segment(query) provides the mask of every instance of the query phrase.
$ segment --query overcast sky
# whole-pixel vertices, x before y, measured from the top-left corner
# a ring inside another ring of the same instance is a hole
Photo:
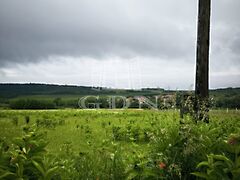
[[[174,89],[192,89],[195,78],[195,54],[197,18],[197,0],[0,0],[0,82],[15,82],[22,83],[26,82],[68,84],[122,88],[159,87]],[[212,88],[240,86],[240,0],[212,0],[211,35],[210,70],[210,87]]]

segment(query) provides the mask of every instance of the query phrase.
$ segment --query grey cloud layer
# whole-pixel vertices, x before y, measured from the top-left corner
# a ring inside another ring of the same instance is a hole
[[[136,55],[141,56],[165,58],[170,60],[173,59],[194,57],[195,49],[197,5],[197,0],[186,0],[182,1],[176,0],[100,0],[102,1],[94,0],[0,0],[0,65],[4,65],[8,62],[32,62],[46,58],[50,56],[87,56],[99,59],[109,56],[127,57]],[[214,35],[212,37],[218,39],[213,46],[213,52],[217,52],[220,49],[228,48],[239,57],[240,40],[239,19],[240,0],[213,0],[213,23],[220,29],[213,29]],[[234,37],[230,36],[234,33]]]
[[[106,56],[132,56],[136,55],[147,56],[159,56],[167,58],[181,57],[189,54],[189,49],[193,50],[194,46],[194,34],[195,22],[196,4],[189,0],[185,1],[185,5],[189,7],[188,12],[182,9],[177,10],[181,3],[177,1],[171,0],[165,3],[165,1],[153,0],[148,2],[141,0],[120,0],[122,1],[106,0],[97,1],[89,0],[73,1],[65,0],[38,0],[34,1],[26,0],[2,0],[0,4],[0,59],[2,64],[8,61],[22,61],[27,60],[32,61],[44,58],[53,55],[57,55],[62,56],[66,55],[71,56],[90,56],[100,58]]]

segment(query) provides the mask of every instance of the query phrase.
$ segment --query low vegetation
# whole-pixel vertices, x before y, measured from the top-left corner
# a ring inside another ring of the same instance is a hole
[[[171,110],[165,111],[137,110],[71,110],[1,110],[0,115],[0,179],[110,179],[195,179],[199,178],[210,179],[240,179],[240,111],[211,111],[209,123],[199,122],[195,123],[190,116],[186,115],[181,119],[178,111]]]

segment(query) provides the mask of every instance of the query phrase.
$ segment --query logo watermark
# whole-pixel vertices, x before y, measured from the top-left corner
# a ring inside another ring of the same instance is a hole
[[[109,109],[127,109],[132,107],[140,109],[146,108],[155,110],[159,110],[160,104],[159,100],[158,102],[159,97],[157,95],[153,101],[149,98],[144,96],[135,96],[131,97],[119,96],[103,96],[105,97],[92,95],[90,96],[85,96],[80,98],[78,102],[78,104],[79,108],[84,109],[102,109],[100,108]],[[162,106],[173,106],[169,103],[166,102],[169,101],[165,98],[163,99],[162,100]],[[172,104],[174,103],[173,101]]]

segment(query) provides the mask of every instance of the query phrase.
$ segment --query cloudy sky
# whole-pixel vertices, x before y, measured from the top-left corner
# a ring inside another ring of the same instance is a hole
[[[190,89],[194,86],[196,33],[197,21],[197,0],[66,0],[0,0],[0,82],[14,82],[23,83],[27,82],[100,86],[120,88],[160,87],[174,89]],[[211,35],[210,70],[210,87],[212,88],[240,86],[240,0],[212,0]]]

